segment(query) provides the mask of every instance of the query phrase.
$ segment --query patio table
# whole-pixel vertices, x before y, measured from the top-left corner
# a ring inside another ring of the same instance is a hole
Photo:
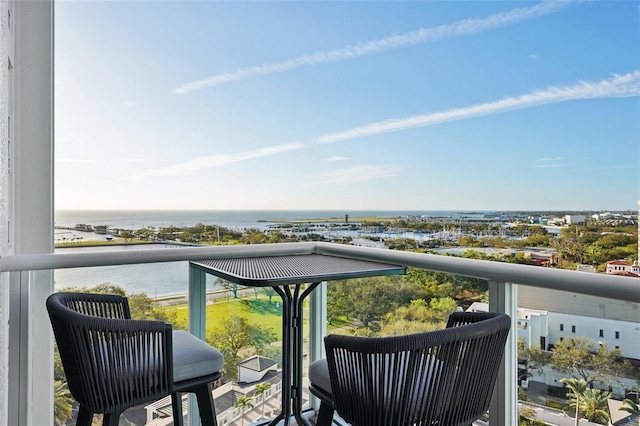
[[[282,420],[284,425],[289,426],[292,415],[300,425],[310,425],[302,416],[302,399],[303,300],[322,282],[327,281],[407,273],[405,266],[319,254],[301,254],[297,255],[267,256],[190,261],[192,266],[205,272],[238,284],[255,287],[272,287],[282,297],[282,341],[283,345],[282,362],[282,405],[280,414],[270,422],[269,426],[275,425]],[[304,283],[309,285],[303,289]]]

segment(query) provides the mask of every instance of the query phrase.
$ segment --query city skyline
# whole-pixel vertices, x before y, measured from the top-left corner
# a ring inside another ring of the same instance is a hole
[[[635,2],[224,2],[56,2],[56,70],[56,209],[293,209],[418,210],[635,210],[640,196],[640,34],[640,9]]]

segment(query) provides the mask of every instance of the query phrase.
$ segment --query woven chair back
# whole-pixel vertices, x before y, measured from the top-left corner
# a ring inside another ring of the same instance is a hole
[[[492,313],[453,313],[449,319],[448,328],[436,331],[400,336],[376,338],[330,335],[325,338],[328,366],[334,405],[339,415],[354,426],[390,426],[431,425],[446,426],[469,425],[487,411],[503,354],[511,322],[507,315]]]
[[[127,299],[122,296],[79,293],[54,293],[47,300],[46,304],[70,392],[80,405],[95,413],[108,413],[119,412],[129,407],[158,399],[168,395],[173,379],[171,361],[171,326],[160,321],[143,321],[130,319],[130,312]]]

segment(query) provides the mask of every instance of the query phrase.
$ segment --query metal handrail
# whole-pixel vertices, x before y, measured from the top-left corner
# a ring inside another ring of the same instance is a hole
[[[112,251],[60,254],[56,253],[15,255],[1,256],[0,261],[0,272],[39,270],[165,262],[242,257],[290,255],[315,253],[382,262],[490,280],[572,292],[636,303],[640,303],[640,281],[636,278],[557,269],[447,256],[352,246],[334,243],[314,242],[288,243],[231,246],[217,246],[186,248],[168,248],[160,250],[142,250]]]

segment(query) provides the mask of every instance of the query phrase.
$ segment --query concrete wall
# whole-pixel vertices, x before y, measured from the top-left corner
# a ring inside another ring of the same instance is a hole
[[[591,317],[631,322],[640,323],[640,303],[620,301],[561,291],[535,288],[522,285],[518,287],[518,306],[528,308],[575,315],[580,316],[587,314]],[[585,272],[576,272],[576,274],[589,274]],[[638,280],[638,288],[640,292],[640,280]]]
[[[9,253],[8,238],[8,225],[9,217],[8,208],[9,190],[8,167],[8,144],[9,86],[9,56],[12,52],[10,46],[12,42],[12,37],[9,26],[9,0],[0,0],[0,257]],[[0,274],[0,424],[6,425],[8,421],[7,416],[8,396],[8,343],[9,297],[9,281],[8,274]]]
[[[0,182],[3,192],[0,222],[1,254],[19,254],[48,253],[53,250],[53,0],[27,1],[1,0],[0,20],[5,20],[2,30],[4,49],[2,56],[3,93],[0,98],[5,110],[1,113],[0,122],[7,122],[11,116],[11,129],[10,148],[6,129],[2,131],[3,148],[1,156],[5,162]],[[0,424],[19,425],[53,425],[53,387],[52,332],[44,304],[46,297],[53,291],[52,271],[35,271],[30,273],[12,273],[0,286],[3,312],[0,334],[3,340],[0,355],[0,365],[6,369],[0,378],[0,387],[6,382]],[[7,332],[7,307],[10,327]],[[6,36],[10,21],[10,35]],[[4,61],[11,61],[11,69]]]

